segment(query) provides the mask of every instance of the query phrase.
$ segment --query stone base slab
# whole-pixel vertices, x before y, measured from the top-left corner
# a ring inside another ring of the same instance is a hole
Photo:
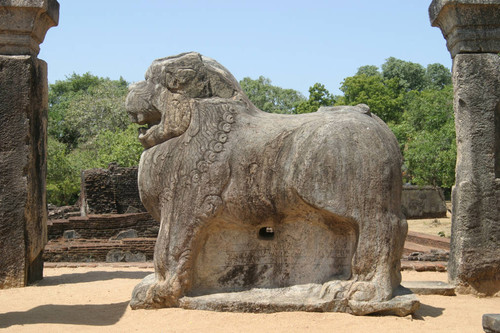
[[[440,281],[406,281],[402,282],[402,286],[409,289],[414,293],[420,295],[434,295],[451,296],[455,296],[455,290],[454,286],[444,282]]]
[[[180,307],[187,309],[208,310],[228,312],[251,312],[266,313],[296,311],[319,312],[343,312],[358,315],[363,315],[375,313],[382,314],[390,314],[400,316],[404,316],[414,313],[418,308],[420,303],[416,296],[408,289],[401,286],[397,289],[393,298],[383,302],[359,302],[346,299],[334,299],[327,297],[321,297],[322,284],[305,284],[282,288],[257,288],[246,291],[238,292],[221,293],[191,297],[186,296],[180,299]]]

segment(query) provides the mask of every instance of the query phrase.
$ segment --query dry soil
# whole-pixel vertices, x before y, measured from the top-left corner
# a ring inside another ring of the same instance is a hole
[[[352,315],[339,313],[303,313],[299,312],[264,314],[226,313],[177,309],[143,310],[132,310],[127,306],[132,289],[143,277],[150,273],[153,269],[102,266],[104,267],[45,268],[45,278],[35,286],[17,289],[0,290],[0,329],[10,332],[274,332],[419,332],[482,332],[481,320],[484,313],[500,312],[500,298],[479,298],[472,296],[419,296],[422,305],[415,315],[406,317],[384,316],[373,316],[357,317]],[[403,272],[403,280],[436,280],[447,281],[446,273],[428,272]]]

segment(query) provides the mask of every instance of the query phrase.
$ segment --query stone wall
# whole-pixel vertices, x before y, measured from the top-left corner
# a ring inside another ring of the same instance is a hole
[[[156,238],[129,238],[131,239],[113,240],[89,240],[83,239],[51,241],[46,246],[43,259],[48,262],[127,262],[150,261],[153,259],[153,255]]]
[[[137,167],[121,167],[111,164],[108,169],[92,169],[82,171],[81,178],[81,195],[80,199],[81,205],[81,212],[83,216],[90,214],[119,214],[139,212],[144,212],[145,210],[140,200],[137,182]]]
[[[78,217],[71,217],[68,219],[50,220],[48,224],[48,238],[51,240],[61,238],[66,230],[73,230],[78,234],[80,238],[87,239],[109,239],[117,236],[120,232],[131,229],[136,231],[138,237],[156,237],[159,229],[159,223],[154,220],[149,213],[134,213],[130,214],[91,215]]]
[[[404,185],[402,195],[402,209],[407,219],[430,218],[437,218],[446,217],[447,209],[443,192],[441,188],[435,188],[431,186],[423,186],[423,187],[411,185]]]

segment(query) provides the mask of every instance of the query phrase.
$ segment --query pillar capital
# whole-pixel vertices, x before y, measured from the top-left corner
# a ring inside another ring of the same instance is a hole
[[[59,18],[59,3],[55,0],[0,0],[0,55],[26,55],[37,56],[40,50],[39,45],[43,42],[47,30],[53,26],[57,26]]]
[[[433,0],[429,8],[429,15],[432,26],[440,28],[444,37],[447,41],[447,47],[452,57],[460,53],[500,53],[500,0]]]

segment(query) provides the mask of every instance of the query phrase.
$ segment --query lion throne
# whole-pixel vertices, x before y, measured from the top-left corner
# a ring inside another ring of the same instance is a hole
[[[195,52],[155,60],[146,72],[146,80],[131,86],[126,105],[132,121],[146,126],[140,129],[139,139],[145,148],[140,160],[138,180],[141,198],[148,211],[161,223],[154,256],[155,273],[147,277],[133,290],[131,308],[177,307],[229,311],[340,311],[359,315],[378,312],[406,315],[415,311],[419,304],[417,299],[400,285],[400,260],[408,227],[401,214],[401,157],[397,141],[387,126],[364,105],[321,108],[315,113],[300,115],[269,114],[257,109],[244,94],[235,78],[216,61]]]

